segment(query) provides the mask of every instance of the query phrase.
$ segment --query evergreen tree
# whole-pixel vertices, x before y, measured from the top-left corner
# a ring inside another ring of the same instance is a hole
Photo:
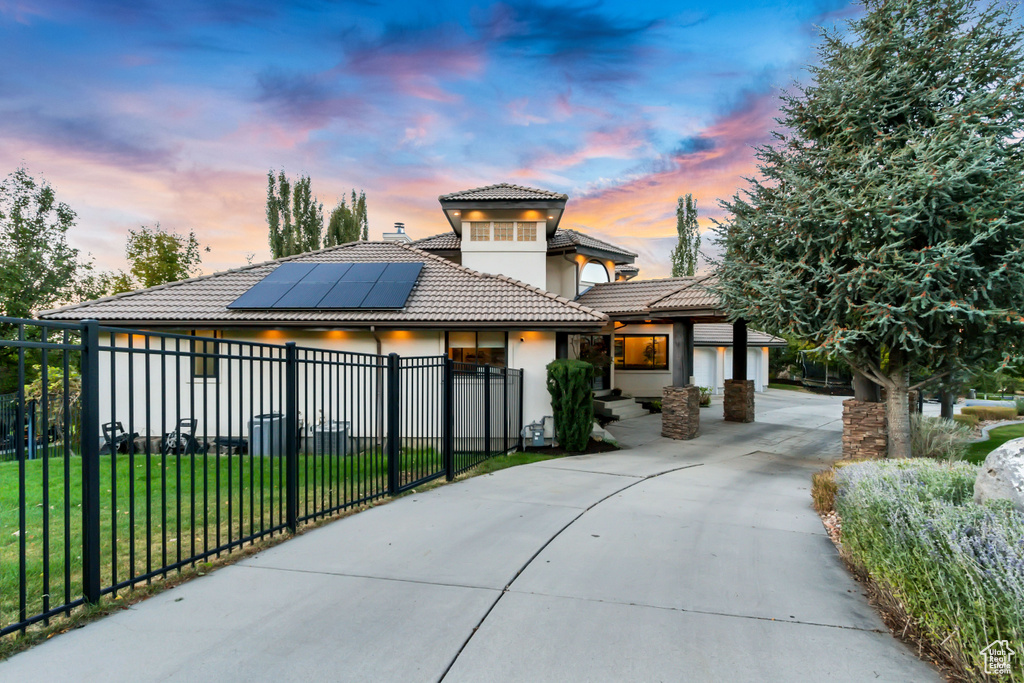
[[[693,276],[696,271],[701,240],[698,226],[696,201],[692,198],[692,193],[678,198],[676,216],[677,214],[677,226],[678,242],[671,255],[673,277],[688,276]]]
[[[813,343],[831,356],[841,358],[886,389],[890,456],[909,456],[908,392],[912,368],[917,376],[943,377],[996,352],[1004,365],[1020,355],[1024,305],[1024,156],[1019,135],[1024,121],[1021,32],[1004,7],[977,8],[970,0],[866,0],[867,15],[850,24],[850,38],[824,32],[813,82],[784,97],[776,144],[758,149],[760,179],[723,206],[731,214],[724,227],[719,289],[732,315]]]

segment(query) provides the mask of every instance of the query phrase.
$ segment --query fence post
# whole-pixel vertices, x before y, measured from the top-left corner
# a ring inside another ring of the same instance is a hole
[[[491,454],[492,449],[491,436],[491,396],[490,373],[490,365],[484,365],[484,417],[486,454],[488,458]]]
[[[454,371],[452,359],[444,357],[443,403],[442,412],[443,417],[442,448],[446,478],[447,481],[452,481],[455,477],[454,450]]]
[[[393,495],[397,494],[400,486],[400,405],[399,356],[395,353],[389,353],[387,363],[387,395],[386,413],[387,427],[388,486],[389,494]]]
[[[525,451],[525,445],[523,433],[524,423],[524,399],[523,392],[524,370],[520,368],[517,375],[518,379],[518,415],[517,424],[519,448],[520,451]]]
[[[81,407],[82,511],[82,561],[83,598],[90,603],[99,602],[101,589],[100,564],[100,472],[99,455],[100,445],[99,420],[99,357],[98,320],[86,320],[82,328],[81,377]],[[111,452],[111,458],[116,457],[116,452]]]
[[[293,533],[297,531],[299,490],[298,483],[298,450],[297,446],[298,432],[298,401],[297,390],[298,360],[296,342],[286,342],[285,347],[286,375],[285,394],[285,450],[287,475],[286,490],[286,524]]]

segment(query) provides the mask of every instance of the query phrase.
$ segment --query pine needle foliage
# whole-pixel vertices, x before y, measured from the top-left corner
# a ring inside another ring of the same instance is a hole
[[[842,359],[887,389],[891,456],[909,456],[910,427],[907,394],[911,367],[917,376],[938,377],[995,354],[1004,365],[1021,355],[1024,301],[1024,155],[1021,142],[1024,101],[1020,28],[1004,6],[980,7],[969,0],[867,0],[865,17],[849,23],[847,35],[823,31],[810,84],[783,95],[776,142],[758,150],[760,178],[751,180],[749,190],[722,204],[729,214],[720,232],[723,249],[719,289],[732,316],[815,344],[830,357]]]

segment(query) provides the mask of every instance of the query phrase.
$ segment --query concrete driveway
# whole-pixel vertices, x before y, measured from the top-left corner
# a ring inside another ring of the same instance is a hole
[[[626,421],[610,428],[628,449],[616,453],[560,459],[511,469],[410,496],[312,531],[237,564],[154,597],[130,609],[54,639],[0,664],[0,679],[103,681],[177,680],[190,681],[642,681],[942,680],[887,632],[841,564],[809,502],[810,474],[839,453],[840,399],[771,390],[757,397],[757,423],[746,425],[721,422],[721,403],[702,412],[702,437],[687,443],[659,438],[660,415]]]

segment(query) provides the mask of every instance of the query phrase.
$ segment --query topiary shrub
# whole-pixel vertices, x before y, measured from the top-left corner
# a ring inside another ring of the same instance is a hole
[[[1016,409],[1018,416],[1024,415],[1024,398],[1018,396],[1015,400]]]
[[[593,408],[592,385],[594,374],[594,365],[583,361],[567,359],[558,359],[547,365],[547,386],[551,398],[557,439],[567,451],[583,451],[587,446],[593,427]]]
[[[1017,408],[1008,406],[1004,407],[1000,406],[968,406],[961,409],[961,414],[972,415],[977,416],[979,420],[1009,420],[1017,417]]]

